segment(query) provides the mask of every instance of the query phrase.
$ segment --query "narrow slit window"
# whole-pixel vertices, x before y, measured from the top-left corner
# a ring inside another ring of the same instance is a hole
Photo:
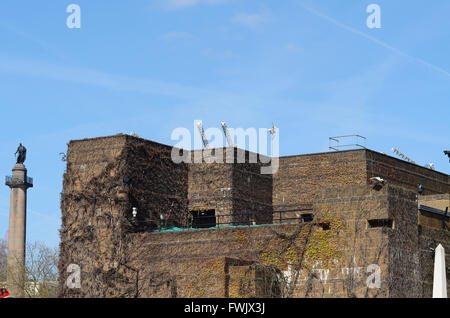
[[[368,228],[393,228],[393,220],[391,219],[371,219],[373,220],[368,220]]]

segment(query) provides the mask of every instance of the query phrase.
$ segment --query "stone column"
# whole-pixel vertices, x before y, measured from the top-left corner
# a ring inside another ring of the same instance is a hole
[[[25,279],[24,275],[25,263],[26,226],[26,215],[27,193],[27,189],[33,186],[32,179],[27,177],[27,170],[23,164],[17,163],[12,170],[12,176],[6,178],[6,185],[11,188],[10,210],[8,244],[7,271],[7,286],[12,297],[24,297],[24,289]]]

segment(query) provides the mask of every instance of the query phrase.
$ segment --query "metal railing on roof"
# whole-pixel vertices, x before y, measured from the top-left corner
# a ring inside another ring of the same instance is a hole
[[[312,209],[308,208],[304,208],[302,209],[271,211],[244,212],[219,215],[201,215],[188,217],[184,220],[185,226],[182,228],[185,230],[210,229],[223,227],[244,226],[252,226],[288,224],[307,223],[313,220]],[[163,219],[154,231],[159,231],[162,229],[167,229],[166,224],[162,224],[161,222],[166,223]]]
[[[341,136],[329,137],[329,151],[339,151],[347,149],[355,148],[366,149],[366,146],[367,138],[360,135],[343,135],[345,136]],[[341,142],[345,142],[346,143],[342,144],[341,143]]]

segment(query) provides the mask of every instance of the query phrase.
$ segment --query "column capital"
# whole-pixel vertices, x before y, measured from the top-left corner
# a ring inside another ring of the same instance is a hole
[[[23,188],[27,189],[33,187],[33,179],[29,177],[27,177],[27,170],[25,166],[22,164],[18,163],[13,167],[12,171],[12,175],[10,176],[6,176],[5,180],[5,184],[11,188]]]

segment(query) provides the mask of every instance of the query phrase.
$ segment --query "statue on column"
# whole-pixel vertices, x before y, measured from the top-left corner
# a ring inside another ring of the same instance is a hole
[[[16,156],[18,153],[17,160],[17,164],[23,164],[25,162],[26,158],[26,148],[20,143],[15,154]]]

